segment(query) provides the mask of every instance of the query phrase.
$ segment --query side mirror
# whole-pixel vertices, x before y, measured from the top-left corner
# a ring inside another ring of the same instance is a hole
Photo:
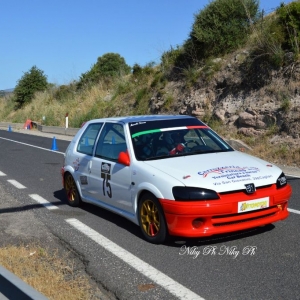
[[[122,164],[126,166],[129,166],[130,164],[130,158],[128,153],[127,151],[125,152],[120,152],[118,157],[118,161],[121,165]]]

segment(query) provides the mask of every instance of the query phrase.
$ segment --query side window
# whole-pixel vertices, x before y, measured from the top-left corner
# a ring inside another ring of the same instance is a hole
[[[94,145],[98,134],[103,124],[104,123],[98,123],[94,124],[90,124],[87,128],[82,135],[80,139],[77,147],[77,151],[84,154],[91,155],[93,154]]]
[[[196,143],[198,145],[206,145],[204,139],[203,141],[203,137],[200,131],[198,131],[197,132],[193,129],[192,129],[190,130],[189,130],[187,134],[184,137],[187,143],[187,141],[190,141]],[[196,133],[198,132],[198,134]]]
[[[107,159],[108,160],[117,161],[120,152],[125,151],[127,148],[125,138],[123,125],[115,123],[106,123],[103,128],[96,149],[95,156],[101,158]]]
[[[204,144],[204,145],[208,147],[212,150],[218,151],[224,149],[220,143],[220,141],[215,138],[213,132],[210,130],[199,130],[200,137]]]

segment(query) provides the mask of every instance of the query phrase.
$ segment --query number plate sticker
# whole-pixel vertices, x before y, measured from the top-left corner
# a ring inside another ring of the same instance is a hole
[[[238,213],[241,213],[249,211],[257,210],[269,207],[269,197],[265,197],[263,198],[256,199],[254,200],[244,201],[238,202]]]

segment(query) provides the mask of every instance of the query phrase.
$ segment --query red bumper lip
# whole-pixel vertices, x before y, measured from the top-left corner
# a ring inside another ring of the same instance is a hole
[[[292,191],[290,184],[281,189],[277,189],[275,184],[264,189],[258,189],[254,194],[248,195],[242,192],[224,194],[220,194],[220,200],[202,201],[179,201],[160,199],[160,202],[163,208],[168,228],[170,235],[186,237],[201,237],[238,231],[265,225],[279,221],[288,217],[287,203],[291,195]],[[269,196],[269,207],[242,213],[238,213],[238,202],[263,198]],[[196,219],[201,221],[202,225],[197,228],[193,227],[193,223]]]

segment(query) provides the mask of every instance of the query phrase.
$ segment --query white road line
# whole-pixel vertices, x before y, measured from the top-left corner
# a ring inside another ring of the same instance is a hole
[[[0,176],[6,176],[6,174],[0,171]]]
[[[64,156],[64,152],[55,151],[50,149],[44,148],[37,146],[21,142],[5,138],[1,137],[0,138],[1,139],[13,142],[24,145],[40,149],[56,153],[63,154]]]
[[[147,263],[143,261],[126,250],[122,248],[108,239],[89,227],[76,219],[71,218],[66,220],[66,222],[90,238],[98,244],[106,249],[138,271],[149,278],[157,284],[161,286],[171,293],[179,299],[190,300],[205,300],[201,297],[174,280],[169,277]]]
[[[6,180],[17,188],[20,189],[25,189],[26,187],[17,181],[15,180]]]
[[[50,210],[57,209],[58,209],[58,207],[54,205],[42,197],[37,194],[30,194],[29,196],[34,200],[39,203],[46,207],[46,208]]]
[[[289,208],[288,207],[288,211],[293,213],[300,214],[300,211],[298,210],[293,209]]]

